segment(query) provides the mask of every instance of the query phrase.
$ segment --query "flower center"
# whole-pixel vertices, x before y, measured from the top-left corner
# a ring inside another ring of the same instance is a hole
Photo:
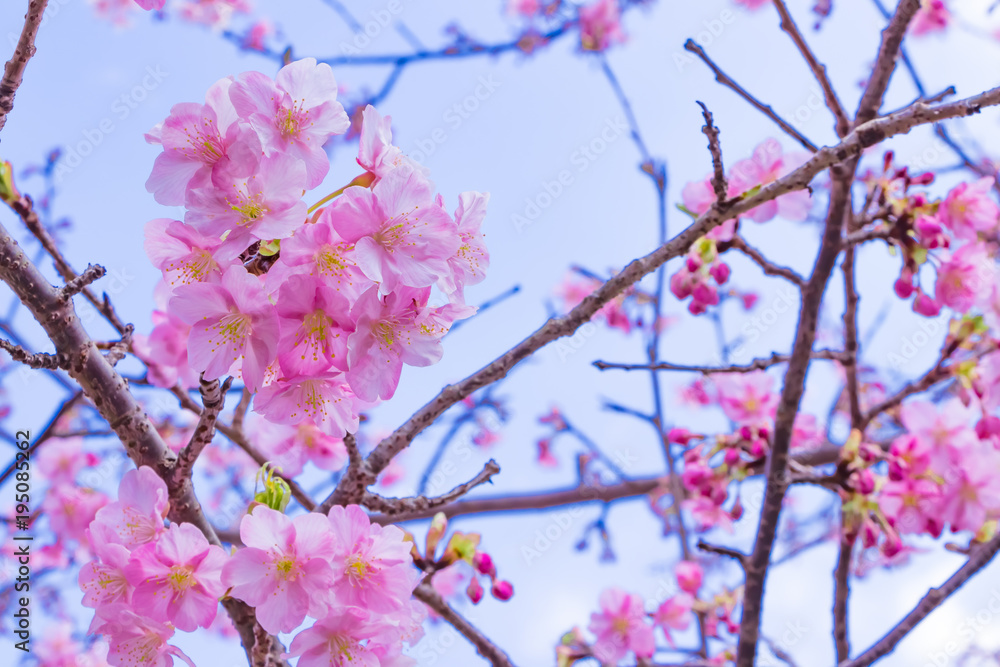
[[[230,341],[241,341],[252,333],[252,328],[249,316],[236,312],[223,316],[217,326],[219,334]]]
[[[178,592],[182,592],[193,586],[196,582],[189,567],[174,567],[171,571],[167,578],[169,584],[174,591]]]

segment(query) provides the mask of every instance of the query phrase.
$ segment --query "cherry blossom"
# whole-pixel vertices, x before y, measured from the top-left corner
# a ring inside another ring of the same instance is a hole
[[[593,646],[594,653],[601,663],[615,664],[633,651],[638,658],[651,658],[654,652],[655,644],[652,626],[647,624],[643,601],[639,596],[629,594],[616,587],[604,591],[600,597],[601,612],[591,615],[590,631],[596,635],[597,639]]]

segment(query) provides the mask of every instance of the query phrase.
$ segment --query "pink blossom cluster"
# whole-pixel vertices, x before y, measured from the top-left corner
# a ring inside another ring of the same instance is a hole
[[[580,7],[579,12],[581,50],[603,52],[613,45],[625,43],[627,37],[621,25],[621,10],[618,0],[596,0],[590,4]]]
[[[729,266],[720,259],[721,253],[727,250],[737,231],[739,221],[734,218],[715,228],[692,245],[681,268],[670,279],[671,292],[681,301],[691,297],[688,309],[695,316],[720,303],[718,287],[727,282],[731,272]],[[808,157],[803,153],[785,154],[780,143],[772,137],[756,146],[751,157],[736,162],[728,174],[726,196],[730,198],[744,197],[786,175],[801,165]],[[751,209],[742,216],[759,223],[767,222],[777,217],[796,222],[806,221],[812,204],[810,192],[803,190],[785,194]],[[682,191],[683,210],[695,217],[702,215],[718,200],[710,174],[703,179],[686,184]]]
[[[647,611],[646,601],[639,595],[628,593],[618,588],[607,588],[600,596],[600,611],[592,614],[588,629],[595,639],[590,642],[578,627],[566,635],[556,650],[560,665],[568,665],[587,657],[595,658],[603,665],[614,665],[630,656],[641,661],[651,659],[657,650],[656,629],[660,630],[671,648],[676,646],[671,631],[684,631],[690,627],[697,611],[704,614],[707,636],[722,638],[722,631],[731,634],[738,632],[738,620],[733,618],[733,613],[740,600],[739,592],[727,591],[711,596],[703,593],[704,572],[700,563],[685,560],[678,564],[675,571],[677,590],[672,596],[658,599],[652,612]],[[713,658],[708,664],[726,664],[729,651],[723,651]]]
[[[893,167],[893,153],[885,154],[882,174],[866,173],[863,179],[876,202],[885,210],[892,243],[901,250],[903,262],[899,278],[894,282],[894,290],[899,299],[912,299],[912,311],[927,317],[937,316],[945,307],[963,315],[978,306],[986,308],[997,299],[996,233],[1000,227],[1000,208],[990,196],[995,181],[988,176],[973,183],[961,183],[951,189],[942,201],[933,201],[923,192],[910,192],[913,186],[930,185],[934,176],[928,173],[912,176],[905,167]],[[934,288],[925,290],[920,279],[930,266],[936,274]]]
[[[220,80],[208,92],[205,103],[175,104],[169,117],[146,136],[149,142],[163,146],[146,186],[160,204],[185,206],[184,220],[156,219],[147,224],[145,246],[152,263],[164,273],[151,335],[138,337],[135,349],[150,368],[149,381],[160,386],[190,387],[201,373],[207,380],[233,374],[255,395],[254,411],[279,428],[281,442],[317,447],[311,458],[326,470],[343,463],[343,447],[332,440],[357,429],[359,410],[394,395],[403,365],[426,366],[442,358],[441,339],[455,320],[470,316],[476,309],[465,304],[464,288],[482,280],[489,261],[481,230],[489,195],[465,191],[452,217],[422,168],[391,144],[390,120],[370,106],[364,110],[358,158],[363,173],[310,208],[302,196],[323,182],[331,166],[322,145],[351,124],[337,97],[337,83],[329,66],[308,58],[287,65],[273,79],[255,71]],[[431,305],[432,287],[448,299],[444,305]],[[290,468],[301,469],[301,453],[292,452]]]
[[[169,507],[167,486],[151,468],[143,467],[124,474],[116,501],[100,509],[87,529],[96,557],[80,569],[79,580],[84,605],[96,611],[89,633],[103,634],[109,645],[108,662],[112,665],[170,665],[175,657],[191,664],[189,659],[169,642],[176,630],[190,632],[215,625],[220,599],[227,595],[253,606],[262,628],[274,634],[296,631],[309,616],[316,622],[291,640],[290,655],[301,656],[301,665],[345,664],[345,660],[365,659],[357,664],[406,666],[414,663],[400,654],[405,641],[416,641],[422,634],[424,606],[410,597],[420,575],[413,565],[409,544],[398,527],[373,525],[359,506],[334,507],[327,516],[312,513],[292,518],[260,503],[241,522],[240,537],[244,545],[230,557],[221,547],[210,544],[200,529],[189,523],[164,524]]]
[[[643,325],[640,319],[629,314],[637,305],[650,301],[647,297],[635,287],[627,289],[600,308],[593,318],[603,320],[611,328],[618,329],[626,334]],[[574,308],[603,284],[603,281],[596,276],[573,270],[569,272],[554,292],[562,304],[563,310],[568,311]]]
[[[892,557],[903,548],[902,535],[927,534],[938,538],[946,527],[952,532],[968,531],[982,538],[1000,516],[1000,492],[993,480],[996,470],[1000,470],[1000,442],[997,438],[998,419],[983,405],[966,405],[956,398],[937,405],[921,400],[910,401],[900,408],[899,419],[906,432],[893,440],[887,451],[865,442],[856,433],[845,448],[844,458],[851,474],[843,494],[846,510],[865,548],[877,547],[886,557]]]

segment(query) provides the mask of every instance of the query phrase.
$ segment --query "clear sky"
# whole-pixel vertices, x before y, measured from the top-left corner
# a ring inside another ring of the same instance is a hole
[[[428,369],[406,369],[397,396],[372,415],[379,426],[392,429],[448,382],[467,376],[545,322],[554,290],[573,263],[602,273],[650,251],[656,243],[655,192],[638,168],[639,153],[621,128],[622,112],[595,58],[580,56],[570,36],[529,58],[519,54],[417,63],[407,67],[379,110],[392,115],[395,140],[405,151],[419,155],[449,203],[464,189],[491,192],[486,229],[491,258],[489,278],[468,292],[474,304],[519,285],[521,293],[474,319],[446,340],[444,362]],[[121,314],[147,332],[157,272],[142,253],[142,229],[147,219],[181,215],[156,204],[143,187],[158,148],[146,145],[142,135],[181,101],[199,101],[218,78],[252,69],[274,74],[274,62],[239,50],[208,29],[136,13],[129,29],[112,28],[83,0],[49,0],[52,7],[0,143],[0,156],[22,168],[59,146],[79,154],[60,175],[53,214],[73,219],[64,247],[76,267],[100,262],[118,282],[109,288]],[[686,218],[674,209],[682,186],[711,170],[697,99],[714,111],[728,163],[748,156],[756,144],[773,135],[789,150],[797,148],[762,116],[712,81],[710,73],[681,48],[693,36],[732,75],[820,145],[834,141],[831,118],[818,104],[816,85],[768,7],[751,15],[726,0],[659,1],[625,16],[629,42],[607,55],[632,103],[649,150],[668,164],[670,232],[681,230]],[[613,584],[655,600],[678,557],[677,542],[638,499],[614,505],[607,522],[617,560],[601,563],[595,542],[581,552],[573,548],[600,508],[463,519],[454,525],[484,533],[483,544],[517,592],[507,604],[488,598],[467,613],[523,667],[552,665],[554,643],[573,625],[585,626],[603,588]],[[499,443],[481,452],[461,433],[441,488],[469,479],[491,455],[504,469],[485,494],[564,488],[575,484],[574,450],[556,448],[561,466],[544,470],[535,463],[535,441],[545,432],[536,419],[554,405],[609,452],[622,452],[635,476],[662,473],[662,454],[647,424],[600,409],[605,398],[643,410],[651,404],[646,375],[597,371],[589,363],[596,359],[642,362],[640,337],[604,330],[578,339],[577,349],[548,348],[518,368],[502,386],[512,414]],[[803,665],[832,665],[831,586],[836,546],[828,544],[774,569],[769,578],[763,628]],[[1000,44],[985,37],[984,0],[954,2],[964,20],[947,38],[911,39],[908,48],[930,92],[954,85],[962,97],[997,84]],[[851,631],[855,652],[875,641],[931,587],[943,581],[963,560],[929,542],[910,568],[876,572],[852,586]],[[807,33],[849,108],[854,108],[883,23],[871,2],[839,0],[820,33]],[[882,665],[944,667],[950,642],[968,642],[961,625],[1000,598],[1000,564],[995,563],[933,615]],[[880,245],[861,252],[862,332],[884,312],[889,316],[864,351],[865,362],[882,368],[920,328],[904,304],[896,303],[890,288],[898,267]],[[444,28],[453,21],[486,44],[510,39],[517,31],[496,0],[484,2],[402,0],[396,18],[427,48],[445,44]],[[319,0],[257,2],[257,13],[275,18],[296,56],[337,56],[355,37],[340,16]],[[809,271],[818,226],[777,221],[747,229],[748,238],[782,264]],[[710,320],[686,318],[663,338],[663,357],[688,364],[720,361]],[[59,393],[47,380],[18,379],[10,425],[39,427]],[[420,665],[466,666],[481,663],[464,641],[448,629],[434,629],[414,652]],[[903,163],[932,167],[955,163],[929,131],[920,130],[894,144]],[[180,638],[178,642],[199,665],[239,665],[239,646]],[[381,88],[389,67],[336,67],[335,72],[347,95]],[[733,257],[733,282],[761,293],[764,306],[779,297],[780,283],[764,278],[753,265]],[[788,350],[796,318],[786,313],[747,352],[754,356]],[[667,421],[696,431],[725,428],[721,413],[678,408],[671,399]],[[835,375],[817,367],[803,409],[824,417],[835,389]],[[396,491],[411,491],[442,430],[432,429],[406,455],[407,479]],[[1000,139],[996,113],[953,125],[959,138],[974,135],[989,149]],[[338,146],[329,177],[313,194],[335,189],[356,175],[352,146]],[[25,2],[10,0],[0,6],[0,51],[19,32]],[[413,48],[393,26],[379,30],[363,53],[405,53]],[[749,549],[757,519],[750,511],[732,535],[712,535],[714,541]],[[344,0],[362,23],[373,21],[390,3],[386,0]],[[816,491],[795,491],[793,511],[804,517],[830,500]],[[1000,648],[1000,619],[990,612],[975,637],[982,646]],[[894,79],[885,108],[901,107],[916,96],[902,73]],[[926,369],[938,352],[928,343],[901,370],[912,377]],[[708,586],[739,584],[739,573],[728,564],[711,573]],[[732,303],[722,314],[730,339],[748,322]],[[572,179],[552,201],[540,196],[564,169]],[[824,319],[834,323],[843,297],[833,285]],[[525,556],[547,530],[557,536],[538,558]],[[604,136],[601,154],[581,159],[580,149]],[[811,1],[789,2],[804,27]],[[37,342],[37,329],[21,315],[16,324]],[[666,313],[686,316],[684,306],[669,298]],[[90,331],[97,338],[111,335],[96,319]],[[535,204],[540,210],[528,226],[518,223]],[[18,226],[10,211],[2,210],[3,225]],[[668,379],[671,397],[684,378]],[[29,193],[41,182],[23,181]]]

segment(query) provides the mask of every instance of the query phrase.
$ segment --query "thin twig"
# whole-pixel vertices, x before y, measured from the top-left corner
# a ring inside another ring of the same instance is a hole
[[[621,370],[660,370],[696,372],[706,375],[734,373],[747,373],[768,368],[789,361],[791,355],[774,353],[769,357],[756,359],[745,365],[733,365],[721,367],[673,364],[666,362],[659,362],[655,364],[629,364],[611,363],[599,360],[593,362],[594,366],[602,370],[614,369]],[[812,352],[811,358],[827,360],[844,361],[846,357],[843,351],[823,349]]]
[[[849,582],[852,553],[857,534],[846,535],[841,534],[837,562],[834,573],[835,590],[833,611],[835,647],[838,664],[849,658],[850,649],[848,619],[848,606],[850,590]]]
[[[715,545],[708,543],[703,540],[699,540],[697,546],[700,550],[711,553],[727,557],[736,561],[741,567],[745,566],[747,557],[746,554],[731,548]]]
[[[440,496],[432,497],[419,496],[410,498],[386,498],[370,492],[366,493],[363,504],[370,509],[389,517],[405,514],[430,511],[448,504],[467,494],[471,490],[486,483],[491,482],[491,478],[500,472],[500,466],[491,458],[479,473],[470,481],[459,485],[450,491]]]
[[[760,267],[766,275],[784,278],[800,289],[804,287],[806,283],[805,279],[792,269],[780,266],[775,264],[769,260],[758,250],[750,245],[740,236],[734,236],[730,243],[731,248],[744,254]]]
[[[508,656],[481,632],[451,607],[437,592],[429,583],[423,582],[413,591],[413,596],[428,606],[470,641],[476,649],[478,654],[490,662],[493,667],[514,667]]]
[[[701,129],[709,141],[708,147],[712,158],[713,168],[712,186],[718,201],[723,201],[727,198],[728,184],[725,175],[721,146],[719,138],[719,129],[715,126],[713,116],[704,103],[697,101],[701,108],[705,124]]]
[[[29,60],[36,53],[35,39],[47,5],[47,0],[32,0],[28,5],[28,10],[25,16],[25,21],[12,58],[6,63],[2,79],[0,83],[0,131],[4,128],[7,116],[13,108],[15,95],[22,82],[25,69]]]
[[[827,75],[825,65],[820,63],[809,47],[790,14],[784,0],[774,0],[774,5],[781,17],[780,28],[789,35],[803,57],[823,91],[826,105],[835,118],[835,129],[839,137],[846,136],[851,127],[851,122],[840,101]]]
[[[64,369],[68,366],[68,360],[55,354],[41,353],[32,353],[22,347],[4,339],[0,339],[0,348],[7,352],[13,360],[26,365],[34,369],[45,369],[49,370]]]
[[[218,378],[207,382],[202,375],[200,383],[200,391],[204,407],[189,442],[179,454],[175,467],[174,474],[185,476],[189,476],[195,462],[202,452],[210,443],[215,435],[215,429],[218,416],[224,407],[225,397],[234,379],[229,376],[221,386]]]
[[[973,549],[967,562],[960,568],[940,587],[930,589],[913,610],[909,613],[881,639],[855,659],[840,663],[838,667],[866,667],[894,650],[897,644],[919,624],[926,617],[991,561],[1000,549],[1000,533],[987,542]]]
[[[769,118],[791,137],[812,153],[818,152],[819,148],[811,141],[776,113],[772,107],[761,102],[725,73],[707,54],[701,46],[692,39],[688,39],[684,44],[684,48],[698,56],[713,72],[717,82],[729,88],[735,92],[752,106]]]

